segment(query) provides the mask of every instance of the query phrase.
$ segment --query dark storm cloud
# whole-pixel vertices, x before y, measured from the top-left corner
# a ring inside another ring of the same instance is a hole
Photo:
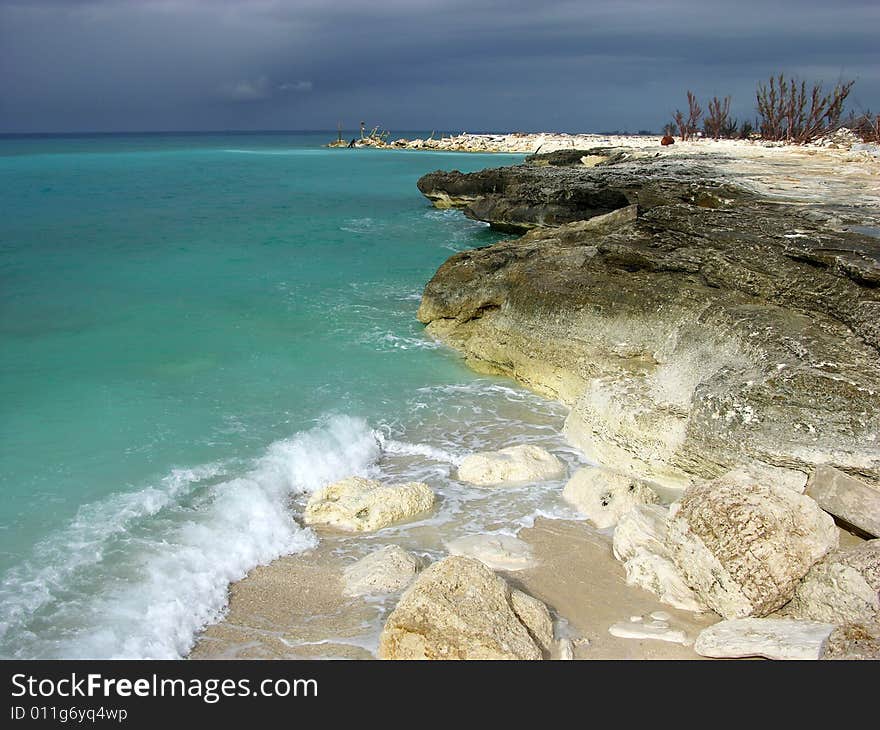
[[[0,0],[0,131],[85,130],[333,128],[339,119],[352,129],[361,118],[394,129],[559,129],[660,128],[689,87],[702,96],[732,94],[737,113],[753,117],[755,82],[778,70],[832,83],[840,78],[856,78],[853,100],[861,107],[880,107],[880,63],[876,40],[880,10],[878,2],[791,0],[776,2],[650,2],[646,0],[587,2],[388,0],[379,3],[345,0]]]

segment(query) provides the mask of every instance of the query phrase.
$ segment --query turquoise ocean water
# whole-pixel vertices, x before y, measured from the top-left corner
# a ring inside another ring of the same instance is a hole
[[[255,565],[314,544],[314,534],[300,527],[288,506],[292,497],[333,479],[376,468],[383,449],[423,452],[442,462],[442,447],[478,447],[480,430],[468,422],[504,415],[525,396],[467,371],[456,355],[426,338],[415,315],[423,285],[453,251],[493,243],[500,236],[455,212],[434,210],[415,188],[417,177],[436,168],[474,170],[520,159],[515,157],[323,149],[327,134],[0,138],[0,585],[0,657],[171,657],[184,655],[200,627],[222,614],[228,585]]]

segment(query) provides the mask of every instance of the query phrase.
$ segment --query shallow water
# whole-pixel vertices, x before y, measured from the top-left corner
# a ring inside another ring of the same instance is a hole
[[[520,441],[544,443],[576,463],[558,437],[563,410],[497,379],[475,377],[452,352],[427,338],[415,317],[421,290],[438,265],[454,251],[491,244],[501,236],[455,212],[433,210],[414,187],[419,176],[438,167],[476,170],[520,157],[322,149],[326,135],[132,136],[112,137],[0,139],[0,543],[0,655],[23,657],[178,657],[186,654],[199,628],[223,615],[227,586],[256,565],[313,545],[317,537],[295,521],[306,492],[352,473],[429,481],[442,496],[438,512],[399,531],[438,552],[451,529],[509,530],[543,511],[560,510],[557,485],[511,491],[503,501],[452,480],[454,461],[474,449]]]

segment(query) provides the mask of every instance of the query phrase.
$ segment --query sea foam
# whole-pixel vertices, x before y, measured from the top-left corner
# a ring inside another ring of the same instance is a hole
[[[187,654],[199,630],[222,617],[226,605],[228,584],[244,577],[250,569],[284,554],[302,551],[317,544],[314,534],[297,523],[289,509],[290,498],[351,474],[370,474],[380,453],[377,440],[365,421],[343,415],[326,419],[320,426],[274,443],[240,476],[225,472],[220,464],[172,472],[157,485],[108,498],[81,508],[68,527],[37,546],[31,559],[6,574],[0,583],[0,655],[7,657],[48,658],[178,658]]]

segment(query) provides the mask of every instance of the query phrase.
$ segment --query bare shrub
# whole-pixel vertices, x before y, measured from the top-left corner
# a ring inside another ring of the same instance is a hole
[[[757,107],[760,118],[760,132],[764,139],[797,143],[806,143],[838,128],[845,101],[855,81],[838,82],[831,91],[824,93],[822,83],[816,82],[808,94],[806,82],[795,79],[786,79],[782,73],[775,77],[770,77],[769,83],[759,83],[757,91]]]
[[[708,115],[704,121],[704,130],[707,136],[717,140],[723,136],[728,137],[733,136],[730,132],[731,121],[729,116],[730,102],[730,96],[726,96],[722,101],[716,96],[708,103]],[[735,133],[737,123],[733,120],[733,130]]]
[[[676,110],[673,120],[682,141],[690,139],[696,134],[702,113],[702,109],[698,103],[694,94],[689,90],[687,91],[688,109],[687,117],[681,110]]]
[[[860,137],[863,142],[871,142],[880,143],[880,114],[872,114],[869,110],[858,116],[852,115],[846,124],[852,131]]]

